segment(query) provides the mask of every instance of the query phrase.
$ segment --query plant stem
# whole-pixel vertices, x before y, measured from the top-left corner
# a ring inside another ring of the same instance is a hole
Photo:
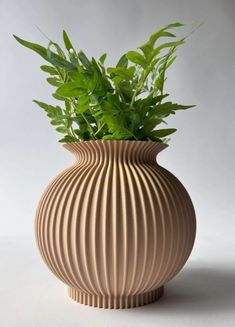
[[[89,130],[90,130],[92,138],[94,139],[98,139],[95,137],[95,135],[94,131],[92,127],[88,121],[83,113],[81,113],[82,118],[83,118],[87,125]]]
[[[71,132],[74,138],[77,139],[78,139],[75,133],[74,134],[74,130],[72,126],[71,127]]]
[[[91,136],[94,138],[92,139],[97,139],[93,136],[95,135],[94,131],[92,127],[88,121],[83,113],[80,113],[80,114],[86,123],[88,127],[88,129],[91,133]],[[76,108],[76,104],[74,100],[71,98],[71,101],[74,107],[74,109]],[[74,111],[75,113],[75,110]]]
[[[125,104],[126,102],[126,101],[121,90],[119,86],[117,86],[117,89],[121,99],[122,99]]]
[[[148,77],[149,73],[148,69],[145,69],[142,73],[141,78],[140,76],[139,84],[137,84],[137,86],[133,94],[130,105],[130,109],[132,109],[136,97],[141,90],[147,77]]]
[[[104,122],[94,134],[95,137],[102,129],[105,125],[105,124]]]

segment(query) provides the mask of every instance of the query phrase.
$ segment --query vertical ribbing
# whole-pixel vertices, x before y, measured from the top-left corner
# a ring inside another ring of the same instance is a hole
[[[64,146],[75,155],[76,162],[54,179],[43,194],[38,207],[36,221],[36,236],[39,249],[45,261],[54,274],[70,287],[69,296],[78,302],[96,307],[113,308],[125,308],[147,304],[158,299],[163,293],[163,285],[175,275],[183,266],[191,252],[195,236],[195,215],[192,203],[187,192],[177,178],[156,163],[156,154],[164,149],[165,145],[152,142],[136,141],[89,141],[68,144]]]
[[[104,296],[97,294],[87,294],[80,292],[73,288],[69,287],[68,290],[68,295],[75,301],[85,305],[101,308],[117,309],[130,308],[146,305],[151,303],[157,300],[163,296],[164,292],[164,287],[162,286],[157,289],[152,291],[140,294],[126,296],[126,295],[122,296],[118,296],[114,297],[113,295],[109,297],[108,296]]]

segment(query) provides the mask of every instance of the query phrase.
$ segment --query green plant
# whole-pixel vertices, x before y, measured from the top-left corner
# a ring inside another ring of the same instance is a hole
[[[177,48],[185,42],[185,37],[170,42],[158,43],[162,37],[172,38],[176,37],[169,30],[183,26],[182,22],[168,25],[151,35],[148,41],[139,47],[139,51],[130,51],[122,55],[116,66],[105,68],[104,62],[107,54],[102,55],[98,60],[88,58],[83,51],[76,52],[66,32],[63,30],[63,39],[66,50],[66,54],[57,43],[50,41],[47,48],[37,44],[26,41],[14,35],[15,39],[24,46],[36,52],[51,65],[41,65],[40,69],[48,74],[47,82],[57,89],[52,95],[55,99],[61,101],[62,105],[51,105],[35,100],[33,101],[44,109],[51,120],[51,124],[56,126],[56,130],[64,135],[60,142],[71,142],[81,140],[112,139],[121,140],[148,140],[160,142],[168,142],[167,136],[177,130],[173,128],[162,129],[157,128],[160,124],[165,123],[165,118],[179,110],[187,109],[194,106],[176,104],[164,99],[169,95],[164,92],[164,85],[166,78],[166,72],[175,60]]]

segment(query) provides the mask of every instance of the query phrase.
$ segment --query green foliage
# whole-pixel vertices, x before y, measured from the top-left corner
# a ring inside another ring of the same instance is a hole
[[[170,42],[160,43],[161,38],[175,38],[176,36],[168,31],[184,26],[180,23],[170,24],[151,35],[148,41],[135,51],[130,51],[121,56],[116,66],[106,68],[104,64],[106,57],[105,52],[97,61],[93,58],[89,59],[82,50],[76,51],[66,32],[63,30],[63,40],[65,48],[65,53],[57,43],[50,41],[47,48],[37,44],[26,41],[18,37],[14,36],[19,43],[39,54],[50,65],[41,65],[41,70],[49,75],[46,81],[56,89],[52,96],[63,104],[54,106],[34,100],[46,113],[58,132],[64,134],[60,142],[66,143],[81,140],[111,139],[120,140],[149,140],[159,142],[167,142],[167,136],[175,132],[174,128],[163,129],[158,126],[165,122],[165,118],[179,110],[183,110],[193,107],[177,104],[169,101],[162,102],[168,95],[164,90],[167,69],[172,65],[176,58],[176,51],[180,45],[184,44],[185,38],[178,39]]]

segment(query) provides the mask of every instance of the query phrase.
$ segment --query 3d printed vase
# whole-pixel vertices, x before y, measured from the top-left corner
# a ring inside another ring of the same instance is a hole
[[[163,293],[163,285],[171,279],[180,271],[190,254],[194,243],[196,226],[194,209],[188,193],[176,177],[156,163],[156,155],[167,146],[159,143],[144,141],[117,141],[90,141],[70,143],[63,146],[75,155],[76,159],[74,165],[64,171],[52,181],[42,196],[38,207],[36,221],[36,237],[41,254],[51,271],[69,287],[69,296],[80,303],[103,308],[124,308],[138,306],[150,303],[158,299]]]

